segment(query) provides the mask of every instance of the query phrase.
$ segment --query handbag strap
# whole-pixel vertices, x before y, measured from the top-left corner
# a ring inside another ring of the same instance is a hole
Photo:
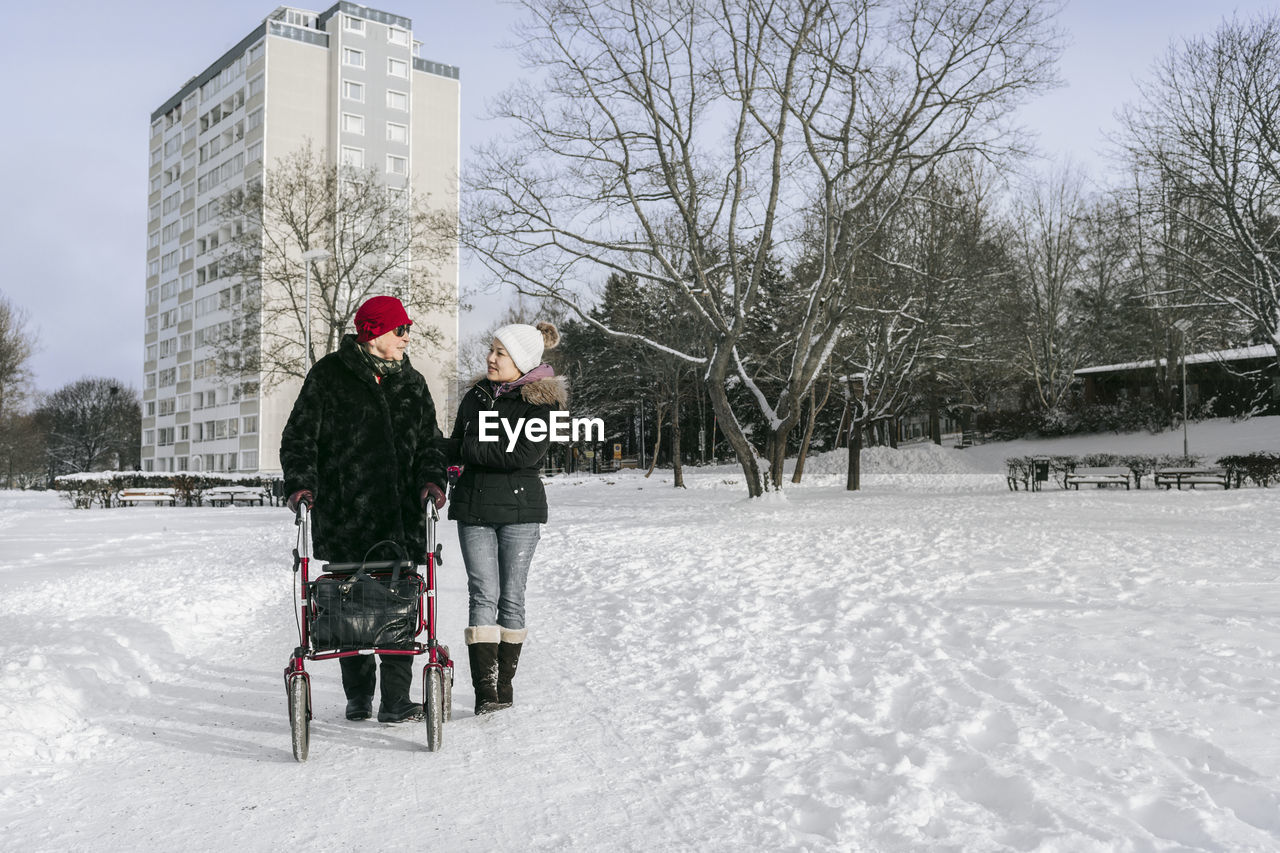
[[[378,548],[383,545],[390,545],[396,550],[398,558],[394,566],[390,583],[395,584],[400,578],[402,565],[411,565],[406,549],[395,540],[385,539],[376,543],[368,549],[362,560],[360,569],[353,575],[352,580],[357,581],[362,578],[372,580],[368,573],[367,566],[369,556]]]

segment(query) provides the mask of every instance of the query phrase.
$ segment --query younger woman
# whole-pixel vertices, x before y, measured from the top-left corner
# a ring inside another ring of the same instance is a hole
[[[549,424],[551,411],[567,407],[567,385],[542,359],[544,350],[556,346],[560,337],[554,325],[544,322],[533,326],[518,324],[505,326],[496,331],[487,358],[486,376],[475,383],[460,404],[448,446],[449,463],[465,466],[450,501],[449,518],[458,521],[459,540],[468,576],[469,600],[469,627],[465,631],[478,715],[511,706],[513,699],[512,682],[526,634],[524,605],[526,579],[543,523],[547,521],[547,504],[539,470],[549,448],[549,439],[530,441],[524,425],[535,419]],[[498,441],[480,441],[480,413],[489,411],[487,432]],[[507,429],[520,429],[518,440],[511,449]]]

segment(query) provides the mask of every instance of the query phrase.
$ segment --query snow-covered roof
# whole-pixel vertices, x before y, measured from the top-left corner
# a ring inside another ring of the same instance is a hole
[[[1186,355],[1185,360],[1187,364],[1196,364],[1269,358],[1275,357],[1275,348],[1267,344]],[[1075,370],[1074,375],[1082,375],[1165,366],[1167,359],[1159,359],[1090,367]]]

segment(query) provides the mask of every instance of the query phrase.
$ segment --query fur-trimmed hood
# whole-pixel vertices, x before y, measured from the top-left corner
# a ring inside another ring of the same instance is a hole
[[[533,381],[520,386],[519,389],[522,399],[533,405],[547,405],[559,409],[567,408],[569,400],[569,385],[567,377],[561,376],[552,376],[542,379]],[[481,375],[472,382],[473,387],[480,385],[487,391],[491,392],[492,384],[485,375]]]

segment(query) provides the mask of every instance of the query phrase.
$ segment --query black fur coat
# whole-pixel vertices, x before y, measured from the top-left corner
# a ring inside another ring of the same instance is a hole
[[[448,445],[450,464],[463,464],[464,470],[450,497],[449,518],[466,523],[487,524],[546,522],[548,509],[540,474],[541,465],[550,447],[550,440],[531,441],[522,433],[515,447],[509,452],[507,434],[498,426],[499,442],[479,442],[479,419],[481,411],[492,410],[513,425],[521,418],[549,421],[551,411],[566,409],[568,396],[566,379],[554,376],[520,385],[517,393],[508,393],[494,400],[492,383],[485,379],[479,380],[461,401]]]
[[[362,356],[353,334],[345,336],[338,350],[317,361],[307,377],[282,434],[280,456],[288,495],[305,488],[313,493],[312,535],[315,557],[332,562],[361,561],[370,547],[382,539],[392,539],[404,546],[413,560],[423,561],[425,550],[424,519],[420,495],[427,483],[445,484],[444,442],[436,421],[435,406],[423,376],[404,357],[404,368],[377,381],[371,367]],[[385,546],[369,557],[374,560],[390,559],[395,552]]]

